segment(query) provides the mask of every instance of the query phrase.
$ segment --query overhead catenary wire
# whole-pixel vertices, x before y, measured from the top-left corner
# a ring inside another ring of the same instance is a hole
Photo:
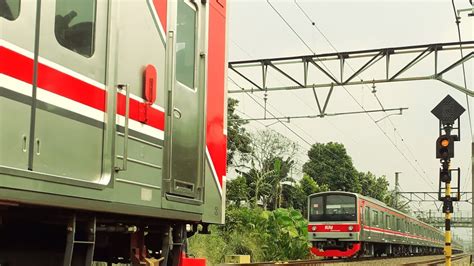
[[[317,26],[316,22],[312,20],[308,13],[301,7],[297,1],[298,0],[294,0],[294,2],[298,8],[311,23],[314,27],[323,37],[326,41],[332,48],[335,52],[339,53],[338,49],[333,44],[322,30]],[[399,131],[389,116],[387,116],[387,117],[395,132],[401,140],[404,145],[411,156],[417,164],[418,166],[425,175],[426,177],[426,172],[419,162],[418,160],[404,139],[399,132]],[[385,110],[385,109],[381,101],[375,92],[371,93],[373,94],[376,100],[382,109]],[[352,65],[348,62],[347,63],[347,64],[351,69],[354,72],[356,72]],[[362,85],[366,87],[370,90],[370,89],[367,84]],[[358,75],[356,76],[362,80],[362,78]]]
[[[434,183],[426,177],[422,175],[419,171],[401,150],[381,127],[369,113],[366,113],[369,118],[373,121],[376,126],[384,135],[389,141],[409,164],[415,171],[419,176],[431,186],[434,188]],[[298,36],[298,37],[314,55],[315,53],[307,44],[303,39],[286,20],[270,2],[271,1],[267,0],[267,2],[278,15],[285,23],[291,30],[294,34]],[[349,91],[343,84],[342,86],[344,89],[357,104],[362,110],[366,111],[366,110]],[[334,76],[331,70],[321,61],[319,61],[323,66],[326,70]]]
[[[281,14],[271,3],[269,0],[267,0],[267,2],[271,7],[285,23],[299,39],[313,54],[316,54],[311,48],[297,32],[291,26],[287,21]]]
[[[459,42],[463,42],[462,41],[460,26],[460,18],[457,16],[456,11],[456,7],[454,1],[455,0],[452,0],[452,5],[454,13],[456,26],[457,26],[457,30]],[[471,143],[474,138],[474,133],[471,119],[471,115],[469,97],[467,93],[465,95],[469,121],[470,130],[471,132]],[[465,65],[463,61],[462,63],[463,80],[465,88],[466,89],[468,90],[468,88],[466,76]],[[464,57],[463,48],[462,44],[460,44],[460,53],[462,59]]]
[[[463,41],[462,40],[460,26],[460,17],[458,17],[457,12],[456,6],[454,0],[451,1],[455,18],[455,22],[456,24],[459,42]],[[468,94],[466,93],[465,95],[468,114],[469,123],[471,136],[471,142],[474,142],[474,134],[471,117],[470,103]],[[467,91],[469,89],[468,88],[466,76],[465,65],[463,61],[462,64],[462,69],[464,86]],[[466,171],[466,178],[465,185],[469,184],[468,183],[469,177],[469,171],[470,170]],[[460,55],[462,59],[464,56],[462,44],[460,44]],[[471,166],[472,165],[469,165],[469,170]],[[472,0],[470,3],[471,3],[472,6]]]
[[[348,137],[353,143],[358,144],[360,143],[350,135],[345,135],[343,131],[339,128],[329,119],[325,120],[337,131],[342,135]],[[319,111],[315,109],[315,107],[310,105],[305,101],[297,94],[295,92],[290,90],[290,93],[295,96],[298,100],[310,109],[314,111]],[[238,43],[231,39],[231,42],[240,50],[248,56],[251,57],[253,56],[245,50]],[[297,123],[293,122],[291,123],[294,125],[298,128],[307,136],[311,139],[313,139],[313,142],[316,142],[312,137],[310,134],[300,127]],[[268,105],[272,106],[269,102]],[[275,123],[279,123],[278,121]],[[273,109],[277,110],[276,108]]]
[[[311,147],[313,147],[314,146],[303,137],[288,126],[282,119],[278,119],[275,114],[274,115],[271,111],[267,110],[268,114],[272,116],[274,118],[287,129],[305,143]],[[265,110],[265,106],[256,100],[250,93],[246,92],[247,95],[258,105]],[[310,137],[311,141],[316,144],[316,141],[302,128],[295,124],[292,124],[305,134]],[[243,88],[237,82],[230,77],[227,78],[235,85],[239,88]],[[325,150],[336,158],[337,158],[338,155],[334,154],[330,149],[325,147],[326,146],[322,146]],[[332,167],[321,161],[319,162],[321,163],[328,167]],[[349,162],[343,162],[349,166],[353,166],[348,163]],[[270,105],[268,105],[276,110],[277,110],[274,106]],[[258,98],[258,96],[254,95],[254,96]]]
[[[311,147],[313,145],[292,129],[282,121],[280,120],[282,119],[276,119],[291,132],[301,140],[305,143]],[[265,109],[264,105],[263,105],[254,98],[250,93],[246,92],[246,93],[256,104]],[[237,86],[237,87],[242,88],[239,84],[238,84],[230,77],[228,77],[229,80]],[[271,115],[271,116],[275,118],[277,116],[273,114],[273,113],[268,110],[267,109],[267,113]]]

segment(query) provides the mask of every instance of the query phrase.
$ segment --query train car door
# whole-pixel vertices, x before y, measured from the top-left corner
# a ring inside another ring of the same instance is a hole
[[[28,152],[30,132],[30,118],[33,77],[35,25],[36,11],[37,5],[36,1],[7,0],[5,1],[0,1],[0,129],[0,172],[4,172],[10,169],[19,169],[26,170],[28,167]]]
[[[106,97],[105,84],[107,25],[107,15],[108,1],[96,0],[54,0],[49,1],[37,1],[41,4],[40,11],[41,21],[39,29],[39,58],[36,97],[33,161],[33,170],[68,180],[84,181],[88,183],[101,183],[102,169],[104,114]]]
[[[372,225],[371,220],[371,208],[366,206],[365,209],[365,225],[369,227],[373,226]],[[366,227],[364,231],[366,236],[369,240],[371,237],[371,229],[367,229]]]
[[[199,201],[202,197],[204,158],[204,148],[205,132],[204,123],[205,119],[206,71],[206,60],[205,55],[206,41],[206,5],[204,1],[184,0],[178,0],[176,10],[176,31],[168,33],[168,43],[174,48],[167,50],[173,54],[175,66],[173,71],[168,73],[175,73],[171,79],[171,91],[169,95],[166,129],[167,127],[168,161],[168,178],[164,180],[167,194],[195,199]]]

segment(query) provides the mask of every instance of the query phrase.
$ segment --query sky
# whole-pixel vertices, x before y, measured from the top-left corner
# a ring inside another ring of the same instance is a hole
[[[438,121],[430,112],[448,93],[467,109],[466,95],[438,81],[420,81],[376,84],[376,94],[385,108],[409,107],[402,115],[395,115],[382,119],[387,114],[379,113],[371,115],[374,120],[383,119],[376,123],[365,114],[311,119],[293,120],[288,124],[303,140],[280,124],[273,121],[252,122],[247,125],[248,131],[270,128],[275,130],[301,145],[297,159],[304,163],[307,159],[306,154],[310,143],[338,142],[344,144],[357,170],[386,176],[393,189],[395,172],[400,172],[400,184],[402,191],[437,191],[439,162],[435,157],[435,142],[438,136]],[[451,1],[405,1],[307,0],[296,0],[299,5],[339,52],[378,48],[458,41],[457,31]],[[312,54],[310,48],[317,53],[336,52],[298,7],[294,0],[269,0],[273,6],[302,38],[309,48],[297,37],[279,16],[266,0],[228,0],[228,61],[258,59]],[[317,114],[317,108],[312,90],[307,90],[269,92],[267,104],[269,111],[280,116]],[[327,113],[361,111],[360,103],[365,109],[380,109],[370,86],[355,85],[347,87],[347,91],[340,87],[335,88],[327,109]],[[463,191],[471,191],[471,151],[472,133],[467,110],[461,117],[461,140],[455,144],[455,157],[452,161],[452,166],[461,168],[461,186]],[[247,95],[240,93],[228,95],[239,100],[238,114],[243,117],[263,117],[264,110]],[[474,41],[474,17],[468,17],[465,12],[461,17],[461,35],[463,41]],[[474,90],[474,59],[466,65],[468,89]],[[471,214],[471,204],[461,203],[454,206],[458,215],[467,216]],[[447,52],[440,63],[446,65],[460,58],[459,51]],[[433,64],[428,57],[427,62],[411,70],[411,74],[424,74]],[[463,83],[461,67],[445,77],[459,84]],[[360,76],[366,80],[371,80],[384,69],[374,64],[374,69]],[[250,89],[251,85],[228,70],[228,74],[239,86]],[[410,204],[413,210],[436,210],[435,205],[429,204]],[[282,86],[282,78],[272,72],[269,77],[272,86]],[[468,0],[454,0],[458,9],[470,7]],[[454,232],[465,237],[470,237],[471,229],[459,229]],[[252,96],[263,105],[263,93],[257,92]],[[228,90],[239,89],[234,83],[228,81]],[[328,89],[318,89],[318,93],[324,97]],[[402,57],[398,63],[407,62],[411,57]],[[355,69],[362,63],[355,60],[352,65]],[[247,74],[258,76],[260,72]],[[473,109],[472,99],[468,98]],[[296,70],[288,70],[296,74]]]

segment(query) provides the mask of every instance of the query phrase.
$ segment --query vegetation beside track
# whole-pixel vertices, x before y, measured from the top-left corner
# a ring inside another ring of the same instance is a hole
[[[307,237],[307,222],[298,210],[290,209],[278,209],[271,211],[265,211],[259,208],[240,208],[230,207],[227,212],[225,225],[213,227],[210,235],[197,235],[190,239],[189,243],[190,253],[198,257],[206,257],[211,264],[216,264],[224,261],[225,255],[238,254],[243,254],[250,255],[253,261],[280,261],[309,258],[309,251]]]
[[[227,181],[226,225],[211,227],[211,235],[196,235],[189,240],[189,252],[197,257],[206,257],[210,264],[222,263],[226,255],[250,255],[253,262],[266,261],[278,261],[306,259],[310,256],[308,247],[306,214],[307,198],[310,194],[327,190],[355,192],[384,201],[391,206],[407,206],[396,201],[392,194],[388,189],[389,183],[384,176],[378,177],[369,172],[361,172],[357,170],[343,144],[330,142],[313,144],[307,153],[308,159],[303,163],[296,161],[299,145],[286,137],[270,129],[248,132],[245,127],[246,122],[235,112],[239,101],[229,98],[228,113],[228,167],[237,173],[237,177]],[[401,211],[409,212],[408,208]]]

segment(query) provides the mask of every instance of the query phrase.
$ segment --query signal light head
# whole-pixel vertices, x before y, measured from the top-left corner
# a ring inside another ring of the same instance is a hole
[[[451,182],[451,173],[449,169],[440,169],[440,178],[441,182]]]
[[[442,147],[448,147],[450,143],[449,139],[448,139],[444,138],[446,139],[441,139],[440,144]]]
[[[437,139],[436,144],[436,158],[438,158],[444,160],[449,160],[449,158],[453,158],[454,156],[454,143],[457,139],[455,135],[442,135]]]

